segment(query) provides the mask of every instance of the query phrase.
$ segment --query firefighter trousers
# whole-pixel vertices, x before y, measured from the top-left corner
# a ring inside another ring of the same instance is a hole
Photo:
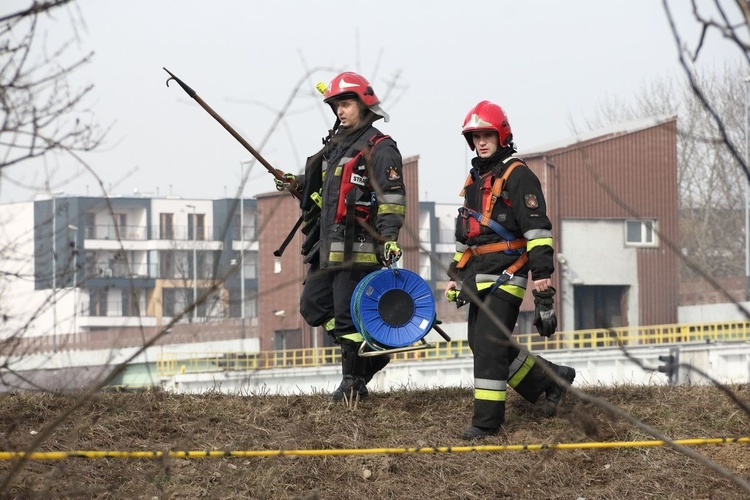
[[[321,326],[332,318],[335,318],[335,329],[332,334],[338,340],[357,331],[352,318],[350,310],[351,298],[358,283],[371,272],[380,269],[380,266],[355,266],[347,268],[320,269],[316,266],[311,266],[307,274],[300,299],[300,312],[306,322],[312,326]]]
[[[474,356],[474,409],[472,426],[488,429],[497,429],[505,422],[505,403],[507,387],[511,387],[520,395],[531,403],[535,403],[541,394],[554,382],[546,373],[541,365],[545,364],[552,370],[556,369],[556,365],[519,347],[511,341],[499,324],[504,325],[508,332],[513,332],[519,313],[520,307],[502,298],[502,291],[498,290],[484,298],[485,308],[471,302],[468,317],[468,341]]]

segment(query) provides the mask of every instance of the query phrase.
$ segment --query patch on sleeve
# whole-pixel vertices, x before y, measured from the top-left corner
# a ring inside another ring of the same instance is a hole
[[[539,203],[537,198],[536,195],[532,194],[526,194],[524,197],[526,207],[530,209],[536,209],[539,207]]]
[[[390,181],[396,181],[400,179],[401,177],[397,170],[395,166],[391,166],[388,170],[388,174],[387,174],[389,182]]]

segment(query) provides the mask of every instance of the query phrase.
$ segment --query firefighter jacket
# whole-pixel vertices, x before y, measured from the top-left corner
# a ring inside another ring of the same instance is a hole
[[[546,212],[546,204],[539,179],[520,158],[514,157],[511,150],[504,148],[488,159],[475,158],[463,192],[465,210],[460,208],[456,223],[456,254],[449,270],[450,278],[462,281],[462,300],[469,301],[471,296],[464,291],[469,289],[479,296],[486,291],[499,289],[499,295],[509,302],[520,305],[524,295],[529,271],[534,280],[549,278],[554,270],[551,224]],[[511,167],[503,188],[496,200],[492,200],[492,191],[495,181],[502,176]],[[483,224],[472,216],[472,211],[474,215],[488,213],[491,219]],[[498,244],[507,241],[512,242],[505,250],[497,249]],[[497,222],[502,228],[492,229]],[[493,251],[483,252],[482,247]]]
[[[320,194],[319,221],[319,243],[315,248],[321,269],[351,264],[376,266],[381,263],[382,245],[385,241],[396,240],[403,223],[405,212],[405,191],[402,172],[402,158],[395,141],[382,133],[366,121],[361,128],[351,131],[342,129],[321,152],[318,162],[309,160],[305,175],[305,192],[319,189]],[[307,198],[303,192],[303,201]]]

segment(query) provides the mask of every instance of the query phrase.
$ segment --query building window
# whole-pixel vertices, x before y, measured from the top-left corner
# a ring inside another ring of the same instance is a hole
[[[246,252],[243,262],[244,270],[244,275],[245,279],[253,279],[257,278],[257,252]]]
[[[170,213],[160,213],[160,239],[165,240],[174,240],[174,214]]]
[[[643,246],[654,247],[658,244],[655,230],[656,228],[656,220],[627,220],[625,224],[626,244],[632,246]]]
[[[176,270],[174,252],[170,251],[159,251],[159,264],[160,268],[159,277],[163,279],[171,279],[175,278]]]
[[[169,317],[175,317],[184,314],[186,309],[192,302],[193,292],[193,288],[163,288],[163,315]],[[185,318],[189,321],[192,315],[192,312]]]
[[[93,239],[96,237],[95,228],[96,230],[95,221],[95,213],[84,213],[84,239]]]
[[[89,293],[89,315],[93,317],[102,317],[107,316],[108,293],[107,290],[91,290]]]
[[[176,296],[175,289],[169,288],[165,288],[162,293],[163,309],[163,315],[169,317],[175,316],[176,308]]]
[[[122,290],[122,317],[137,317],[142,315],[142,302],[139,298],[143,295],[141,290],[127,288]]]
[[[189,214],[188,219],[188,240],[206,240],[205,214],[193,214]],[[195,230],[195,236],[193,235]]]

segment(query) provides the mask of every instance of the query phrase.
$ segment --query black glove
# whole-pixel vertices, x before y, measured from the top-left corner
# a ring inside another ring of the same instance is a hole
[[[533,323],[540,335],[545,337],[549,337],[556,332],[557,320],[553,307],[554,302],[553,298],[556,292],[553,287],[549,287],[547,290],[543,291],[532,290],[535,306],[534,319]]]

